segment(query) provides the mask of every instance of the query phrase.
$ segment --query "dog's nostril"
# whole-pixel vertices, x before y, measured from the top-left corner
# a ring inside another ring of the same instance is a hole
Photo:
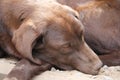
[[[100,60],[96,61],[92,64],[95,65],[91,68],[94,68],[92,69],[98,71],[102,68],[103,64]]]
[[[96,70],[98,71],[102,68],[100,67],[96,68]]]
[[[101,62],[99,63],[97,63],[95,67],[95,70],[99,71],[103,66],[103,63]]]

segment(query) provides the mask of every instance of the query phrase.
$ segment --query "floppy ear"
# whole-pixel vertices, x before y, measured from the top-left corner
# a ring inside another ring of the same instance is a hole
[[[12,41],[18,51],[23,57],[24,58],[26,58],[37,64],[41,64],[41,61],[37,59],[33,58],[32,53],[32,47],[33,43],[36,39],[37,38],[40,36],[43,31],[43,27],[45,26],[43,22],[39,27],[36,27],[32,21],[33,20],[27,20],[25,23],[24,21],[22,25],[21,23],[21,26],[14,32],[13,36]]]

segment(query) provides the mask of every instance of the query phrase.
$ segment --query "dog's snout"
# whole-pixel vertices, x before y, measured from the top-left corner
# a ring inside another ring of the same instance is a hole
[[[102,68],[103,64],[100,60],[98,63],[98,60],[95,64],[94,68],[93,66],[94,70],[98,71]]]

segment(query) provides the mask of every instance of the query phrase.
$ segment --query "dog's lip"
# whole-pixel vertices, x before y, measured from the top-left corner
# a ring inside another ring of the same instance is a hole
[[[61,65],[53,65],[59,69],[64,70],[76,70],[71,66],[63,64],[59,64]]]

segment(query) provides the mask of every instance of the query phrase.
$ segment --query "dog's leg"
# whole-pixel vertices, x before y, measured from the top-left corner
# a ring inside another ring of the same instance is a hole
[[[39,73],[43,72],[51,68],[51,65],[47,63],[43,63],[40,67],[40,65],[37,65],[27,60],[24,59],[22,60],[16,64],[16,65],[13,69],[7,76],[7,77],[2,80],[30,80],[33,76],[38,74]]]
[[[112,52],[108,54],[103,55],[99,55],[99,56],[102,61],[104,65],[113,66],[115,66],[120,65],[120,52],[119,51],[117,52]]]

